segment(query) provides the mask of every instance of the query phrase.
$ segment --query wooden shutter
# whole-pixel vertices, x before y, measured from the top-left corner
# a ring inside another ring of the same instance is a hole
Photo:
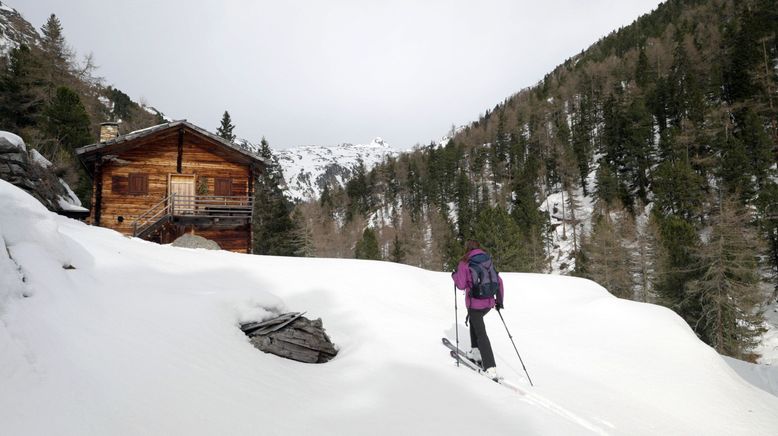
[[[111,192],[115,194],[123,195],[127,195],[128,191],[128,177],[124,176],[112,176],[111,181]]]
[[[232,179],[228,178],[215,178],[215,196],[232,196]]]
[[[128,191],[130,195],[144,195],[148,194],[148,174],[142,173],[131,173],[128,177],[129,180],[128,185]]]

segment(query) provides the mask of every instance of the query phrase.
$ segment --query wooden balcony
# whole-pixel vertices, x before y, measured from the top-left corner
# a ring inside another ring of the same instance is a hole
[[[145,212],[132,223],[133,235],[142,238],[151,234],[160,227],[169,222],[199,226],[236,226],[250,223],[253,215],[253,199],[249,196],[212,196],[171,194]]]

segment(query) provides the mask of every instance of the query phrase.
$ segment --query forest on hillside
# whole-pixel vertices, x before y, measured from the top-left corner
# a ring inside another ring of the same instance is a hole
[[[460,256],[464,240],[475,237],[491,250],[502,271],[550,272],[562,238],[568,250],[562,266],[570,273],[595,280],[620,297],[663,304],[679,313],[702,339],[723,354],[747,359],[763,325],[761,307],[778,292],[778,125],[776,114],[778,83],[778,2],[767,0],[671,0],[560,65],[535,86],[523,90],[493,107],[443,145],[432,144],[389,160],[370,171],[360,170],[344,187],[328,186],[318,202],[301,205],[312,233],[316,255],[384,259],[437,270],[450,270]],[[546,204],[550,195],[563,198],[554,208]]]
[[[97,141],[100,122],[120,121],[121,134],[165,121],[161,114],[134,101],[121,90],[105,85],[104,79],[96,75],[98,69],[91,54],[80,58],[68,44],[60,21],[53,13],[38,32],[34,32],[32,42],[15,41],[19,44],[5,56],[0,56],[0,129],[18,134],[33,148],[54,164],[54,171],[74,189],[83,204],[88,207],[91,200],[91,181],[75,156],[74,149]]]

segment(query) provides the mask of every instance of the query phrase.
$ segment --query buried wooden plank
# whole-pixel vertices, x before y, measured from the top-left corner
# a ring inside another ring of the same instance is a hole
[[[290,312],[278,316],[274,318],[260,322],[253,322],[241,325],[241,329],[245,334],[250,335],[255,331],[262,328],[279,324],[284,322],[292,318],[297,317],[302,314],[298,312]]]
[[[323,363],[329,361],[337,354],[337,350],[324,330],[320,319],[312,321],[304,317],[300,316],[289,322],[284,327],[262,335],[250,335],[249,340],[257,348],[262,351],[301,362],[312,363]]]
[[[282,323],[275,325],[266,327],[252,333],[252,336],[257,335],[264,335],[281,329],[288,325],[306,313],[307,312],[303,312],[297,314],[291,318],[282,322]]]

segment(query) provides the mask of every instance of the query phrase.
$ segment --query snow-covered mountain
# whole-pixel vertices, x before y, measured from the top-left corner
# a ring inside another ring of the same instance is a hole
[[[396,155],[396,151],[379,137],[367,144],[352,144],[346,143],[333,146],[319,146],[313,145],[296,147],[291,149],[274,151],[283,172],[289,195],[292,199],[304,201],[317,198],[325,185],[333,186],[342,185],[351,177],[360,160],[368,171],[389,156]]]
[[[20,189],[0,180],[0,428],[3,435],[132,435],[297,434],[394,436],[398,434],[491,435],[774,435],[778,424],[775,369],[723,358],[698,339],[683,320],[667,308],[618,299],[592,281],[555,275],[503,273],[507,306],[502,313],[535,386],[530,386],[505,328],[493,311],[485,318],[500,373],[522,390],[519,394],[454,364],[439,338],[456,339],[457,327],[462,348],[469,345],[460,293],[457,323],[453,323],[450,275],[387,262],[259,256],[157,245],[53,214]],[[325,364],[303,364],[256,351],[238,325],[263,320],[283,311],[306,311],[309,318],[320,318],[340,353]],[[288,277],[313,277],[317,280],[292,280]]]
[[[19,14],[19,12],[0,1],[0,56],[7,56],[10,51],[18,47],[22,42],[28,45],[37,45],[40,40],[40,36],[34,27]]]

